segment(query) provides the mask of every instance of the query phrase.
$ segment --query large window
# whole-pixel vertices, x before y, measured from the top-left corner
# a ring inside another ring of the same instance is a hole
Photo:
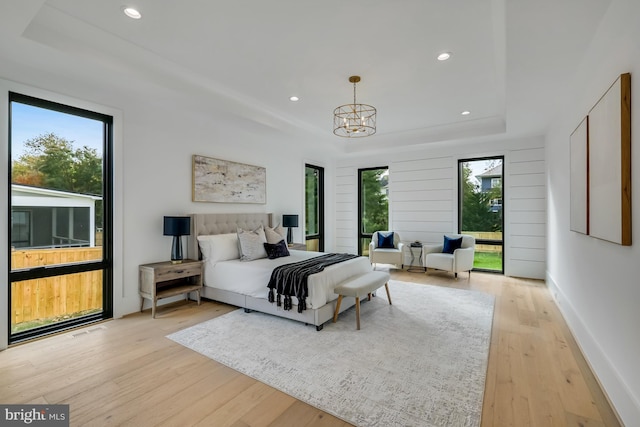
[[[369,244],[373,233],[377,231],[388,230],[388,219],[389,215],[388,204],[388,167],[385,166],[358,170],[358,197],[359,203],[358,226],[358,255],[368,255]]]
[[[497,272],[503,273],[504,246],[503,241],[503,156],[459,160],[459,233],[473,235],[476,239],[474,270]]]
[[[74,326],[112,317],[112,247],[112,201],[112,117],[78,108],[10,92],[9,141],[11,182],[8,190],[11,223],[9,244],[10,262],[9,282],[10,320],[9,342],[17,342]]]
[[[324,168],[306,163],[305,168],[305,237],[307,250],[324,252]]]

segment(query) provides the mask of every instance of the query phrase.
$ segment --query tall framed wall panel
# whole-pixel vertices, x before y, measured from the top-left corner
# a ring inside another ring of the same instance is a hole
[[[588,118],[588,219],[588,234],[594,237],[622,245],[631,245],[631,103],[630,74],[626,73],[619,77],[590,111]]]
[[[589,234],[589,212],[588,208],[589,202],[588,180],[589,174],[588,166],[589,154],[589,118],[585,117],[571,135],[570,140],[570,230],[584,234]]]

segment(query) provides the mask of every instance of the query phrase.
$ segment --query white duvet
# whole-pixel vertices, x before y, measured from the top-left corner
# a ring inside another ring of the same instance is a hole
[[[304,251],[289,250],[290,256],[271,260],[266,258],[250,261],[241,261],[237,259],[213,263],[205,262],[204,285],[210,287],[235,292],[257,298],[267,299],[268,295],[267,285],[270,279],[272,270],[278,266],[322,255],[324,253]],[[367,257],[358,257],[353,259],[326,267],[322,272],[311,275],[308,280],[308,287],[307,308],[317,309],[338,296],[332,291],[341,282],[353,276],[371,271],[372,267]],[[293,303],[298,304],[294,297]]]

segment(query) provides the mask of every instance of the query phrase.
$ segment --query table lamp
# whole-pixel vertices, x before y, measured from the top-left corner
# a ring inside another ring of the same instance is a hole
[[[181,236],[190,234],[190,217],[186,216],[164,216],[164,230],[163,235],[168,236],[173,236],[173,239],[171,253],[171,262],[174,264],[182,263],[183,258],[182,247],[182,238]]]
[[[287,243],[289,244],[293,243],[292,232],[292,227],[298,227],[298,215],[283,215],[282,223],[283,227],[287,227],[288,228],[287,235]]]

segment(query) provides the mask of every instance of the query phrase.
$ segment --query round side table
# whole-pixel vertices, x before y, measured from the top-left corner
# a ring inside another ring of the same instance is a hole
[[[422,264],[422,257],[423,251],[422,244],[418,242],[409,244],[409,249],[411,256],[411,263],[406,272],[424,272],[425,270]],[[417,265],[415,265],[416,257],[417,255],[418,261]]]

